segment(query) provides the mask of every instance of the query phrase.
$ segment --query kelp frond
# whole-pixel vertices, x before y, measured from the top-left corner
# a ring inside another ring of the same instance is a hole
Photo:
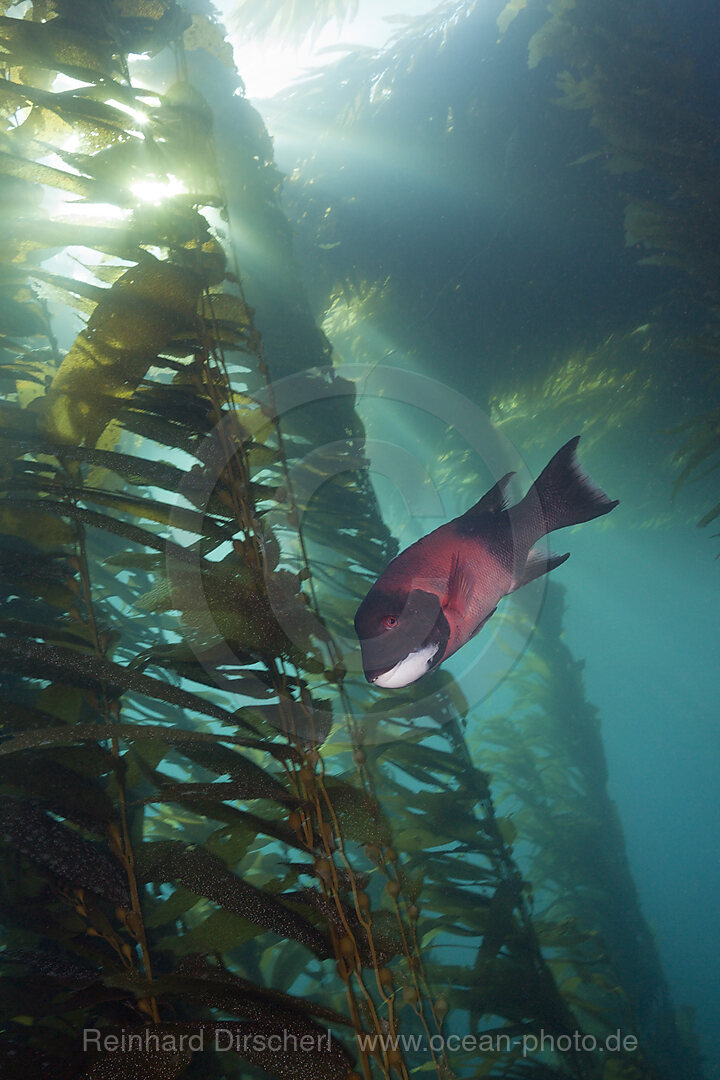
[[[271,37],[287,42],[299,42],[308,37],[314,39],[328,23],[335,23],[339,28],[353,19],[358,11],[358,0],[278,0],[234,0],[224,6],[229,29],[246,39],[250,37],[260,40]]]

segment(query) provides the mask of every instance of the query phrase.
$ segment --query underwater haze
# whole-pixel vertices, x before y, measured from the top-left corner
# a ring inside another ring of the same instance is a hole
[[[720,81],[713,47],[718,15],[671,0],[406,0],[306,0],[8,0],[0,5],[3,225],[0,253],[0,680],[0,963],[0,1072],[4,1078],[323,1080],[481,1080],[710,1080],[718,1075],[717,791],[720,787],[718,625],[720,409]],[[386,575],[398,553],[475,506],[476,511]],[[578,435],[579,474],[567,448],[558,489],[541,470]],[[445,575],[427,609],[429,581],[417,553],[433,550]],[[399,610],[372,606],[408,566]],[[442,628],[466,620],[447,660]]]

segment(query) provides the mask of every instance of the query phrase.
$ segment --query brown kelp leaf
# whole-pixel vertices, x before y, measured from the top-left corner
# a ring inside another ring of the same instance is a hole
[[[225,992],[224,1004],[215,1006],[247,1018],[269,1018],[271,1008],[286,1014],[294,1014],[300,1018],[314,1018],[342,1026],[348,1026],[353,1022],[344,1015],[324,1005],[267,986],[263,986],[237,975],[225,968],[211,963],[204,957],[193,955],[179,960],[173,973],[154,980],[152,984],[141,983],[140,988],[144,995],[170,993],[184,996],[201,998],[206,994]],[[137,975],[118,974],[107,981],[110,985],[119,986],[138,987]]]
[[[97,979],[97,970],[80,957],[59,950],[57,946],[48,942],[44,944],[35,946],[31,949],[7,948],[3,951],[3,965],[17,965],[39,974],[44,978],[56,980],[69,986],[88,985]]]
[[[298,1080],[299,1075],[308,1080],[346,1080],[352,1074],[353,1062],[347,1051],[328,1031],[301,1018],[280,1013],[258,1021],[246,1022],[233,1020],[210,1022],[181,1022],[146,1025],[135,1030],[140,1040],[149,1039],[148,1046],[166,1046],[166,1064],[161,1064],[162,1052],[148,1052],[132,1050],[109,1052],[79,1076],[77,1080],[173,1080],[182,1073],[192,1052],[217,1050],[222,1058],[235,1059],[235,1055],[256,1066],[275,1080]],[[129,1028],[119,1029],[107,1028],[105,1033],[129,1036]],[[171,1069],[172,1047],[177,1061],[176,1066],[180,1071],[161,1071]]]
[[[143,845],[136,858],[137,877],[145,882],[177,882],[196,893],[278,935],[292,938],[305,945],[323,959],[332,954],[328,942],[318,930],[270,894],[259,889],[233,874],[218,857],[203,848],[176,841],[159,841]]]
[[[9,665],[16,671],[20,670],[36,678],[51,678],[79,686],[92,686],[100,683],[119,692],[128,691],[176,705],[184,709],[209,715],[225,723],[252,729],[244,720],[207,700],[182,689],[92,654],[65,647],[44,645],[34,640],[20,640],[0,639],[0,665]],[[103,738],[99,729],[95,738]]]
[[[110,1050],[79,1075],[78,1080],[173,1080],[183,1074],[192,1059],[192,1053],[169,1040],[168,1049],[163,1050],[161,1040],[159,1043],[160,1049],[155,1049],[153,1041],[146,1043],[143,1039],[144,1032],[149,1029],[143,1028],[137,1031],[140,1049]],[[125,1028],[115,1033],[118,1042],[112,1045],[118,1047],[123,1034],[127,1039],[129,1034]],[[102,1036],[109,1036],[113,1034],[112,1030],[102,1029]],[[147,1045],[148,1049],[142,1049]]]
[[[518,937],[518,926],[514,918],[514,912],[521,900],[523,882],[519,877],[508,880],[504,880],[499,883],[491,900],[482,944],[476,959],[476,970],[487,974],[488,965],[495,959],[500,950]]]
[[[64,881],[87,888],[99,895],[118,904],[129,905],[129,894],[123,871],[119,864],[112,861],[95,846],[76,832],[50,817],[37,805],[7,797],[0,797],[0,839]]]
[[[180,801],[185,804],[202,803],[209,801],[233,801],[271,798],[283,802],[296,802],[295,797],[286,791],[270,777],[266,775],[258,767],[257,772],[232,781],[192,782],[173,784],[164,784],[160,787],[156,796],[148,796],[142,800],[147,803]]]
[[[187,755],[187,747],[203,744],[227,743],[257,749],[271,754],[279,760],[301,761],[301,755],[292,747],[237,736],[190,730],[152,724],[113,724],[112,735],[126,742],[159,741],[175,747]],[[103,741],[109,738],[110,732],[94,724],[59,724],[42,728],[22,731],[0,746],[0,756],[38,747],[70,746],[83,742]],[[32,713],[39,722],[53,720],[48,714]]]
[[[105,835],[107,824],[114,819],[113,805],[100,783],[89,777],[85,777],[48,756],[36,753],[32,759],[24,762],[26,768],[18,768],[16,763],[6,759],[0,763],[0,780],[6,788],[17,788],[26,794],[41,800],[44,807],[101,836]]]
[[[41,407],[41,426],[53,440],[94,445],[120,406],[121,401],[130,397],[158,353],[177,334],[193,326],[202,279],[192,271],[149,257],[124,274],[99,302],[85,330],[81,332],[60,366]]]

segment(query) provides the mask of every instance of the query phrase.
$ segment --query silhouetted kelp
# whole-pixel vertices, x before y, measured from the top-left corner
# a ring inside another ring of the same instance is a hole
[[[601,133],[602,145],[579,158],[580,163],[597,160],[612,174],[623,176],[624,223],[626,246],[649,253],[640,260],[646,264],[680,269],[688,275],[685,302],[702,308],[705,325],[700,334],[688,334],[685,349],[711,376],[708,387],[713,396],[717,386],[720,278],[718,263],[720,200],[719,134],[717,121],[701,89],[689,58],[683,55],[659,7],[647,1],[630,9],[618,2],[599,5],[591,0],[562,1],[551,6],[552,16],[534,33],[529,45],[529,64],[535,66],[546,58],[567,66],[557,77],[561,107],[589,112],[592,126]],[[720,452],[717,407],[682,425],[687,436],[674,457],[680,467],[675,492]],[[704,527],[720,515],[719,503],[697,522]]]

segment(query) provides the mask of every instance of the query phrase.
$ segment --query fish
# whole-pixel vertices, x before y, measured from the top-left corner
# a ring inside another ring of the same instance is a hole
[[[584,474],[576,456],[580,436],[573,437],[556,452],[524,497],[510,508],[505,492],[514,472],[506,473],[471,509],[412,544],[391,561],[359,605],[353,622],[361,649],[363,670],[367,681],[379,688],[394,689],[411,685],[453,655],[481,631],[506,596],[564,563],[570,554],[550,554],[534,547],[545,534],[606,515],[618,505],[618,500],[612,500]]]

